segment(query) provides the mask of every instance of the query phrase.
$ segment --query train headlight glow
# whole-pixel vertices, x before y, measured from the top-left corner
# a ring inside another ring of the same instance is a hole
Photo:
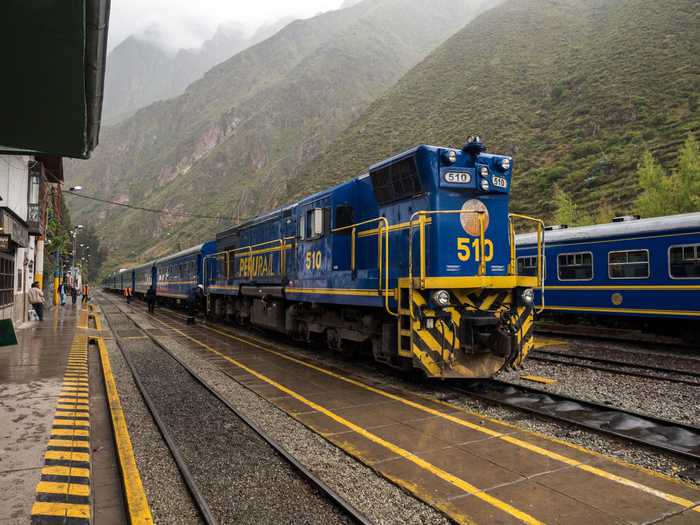
[[[521,291],[521,300],[523,304],[528,305],[528,306],[533,304],[534,302],[534,290],[530,288],[528,288]]]
[[[444,290],[438,290],[432,293],[432,298],[433,302],[437,305],[441,307],[447,307],[450,303],[450,295],[448,291]]]
[[[489,171],[487,166],[481,166],[480,169],[480,174],[482,177],[487,178],[489,175]]]
[[[489,189],[489,183],[487,179],[483,178],[481,180],[480,186],[481,184],[481,189],[484,191],[488,191]]]
[[[506,157],[501,160],[501,167],[503,171],[508,171],[506,170],[510,169],[511,163],[510,159]]]
[[[450,163],[455,163],[457,160],[457,155],[455,151],[451,150],[449,150],[447,154],[447,158]]]

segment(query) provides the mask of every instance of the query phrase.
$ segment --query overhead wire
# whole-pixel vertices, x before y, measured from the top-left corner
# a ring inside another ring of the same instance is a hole
[[[85,199],[112,205],[119,206],[150,213],[165,214],[173,216],[192,218],[213,220],[226,221],[236,221],[236,218],[225,216],[214,216],[202,215],[186,212],[182,212],[164,209],[150,208],[101,198],[72,191],[63,192],[63,193]]]

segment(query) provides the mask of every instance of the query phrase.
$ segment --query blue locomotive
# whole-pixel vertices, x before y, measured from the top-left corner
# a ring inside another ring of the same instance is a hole
[[[203,284],[209,315],[289,334],[300,341],[323,341],[332,349],[341,352],[361,346],[370,348],[376,360],[401,369],[419,368],[429,377],[491,377],[504,368],[518,366],[533,346],[534,288],[542,285],[542,274],[518,275],[515,256],[515,221],[529,222],[540,240],[544,234],[542,221],[509,213],[509,195],[513,165],[511,157],[488,154],[478,137],[471,137],[461,150],[422,145],[371,166],[366,174],[220,233],[215,240],[152,264],[151,282],[156,282],[160,298],[179,293],[172,286]],[[202,261],[173,274],[173,262],[196,256]]]
[[[592,317],[595,322],[604,325],[638,327],[651,332],[682,337],[700,344],[700,212],[679,215],[645,219],[635,217],[621,217],[608,224],[571,228],[559,227],[546,231],[545,265],[545,312],[561,317]],[[517,236],[517,261],[519,274],[534,274],[538,264],[536,236],[531,235]]]

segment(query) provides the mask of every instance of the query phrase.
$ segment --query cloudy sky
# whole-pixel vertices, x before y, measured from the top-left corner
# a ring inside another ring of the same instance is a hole
[[[139,0],[114,0],[111,5],[109,40],[110,49],[132,34],[139,34],[157,27],[160,38],[173,48],[196,47],[213,34],[217,26],[224,23],[239,22],[251,31],[262,25],[284,17],[306,18],[320,12],[338,8],[344,0]]]

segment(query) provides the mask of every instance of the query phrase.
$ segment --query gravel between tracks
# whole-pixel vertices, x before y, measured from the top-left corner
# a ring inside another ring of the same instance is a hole
[[[526,360],[523,371],[500,374],[499,379],[556,393],[576,397],[685,423],[696,425],[700,424],[700,405],[697,401],[700,389],[696,386],[668,381],[638,377],[596,370],[574,365],[549,363],[532,360]],[[527,374],[539,375],[558,380],[556,383],[545,385],[535,384],[519,377]]]
[[[408,494],[393,484],[380,477],[376,473],[298,422],[270,403],[224,374],[217,366],[202,359],[201,355],[170,338],[153,334],[157,340],[190,366],[242,413],[251,419],[299,461],[312,471],[373,522],[379,524],[396,524],[419,525],[425,524],[446,525],[452,522],[439,512]],[[134,319],[144,328],[151,326],[146,317],[135,315]]]
[[[251,429],[191,376],[185,369],[164,351],[146,339],[124,340],[122,344],[139,373],[142,383],[151,397],[208,504],[219,523],[295,523],[318,524],[351,523],[351,519],[305,479]]]
[[[173,525],[203,523],[186,486],[183,482],[178,469],[147,407],[144,402],[121,352],[113,340],[105,340],[110,362],[124,412],[136,460],[155,523]],[[118,314],[116,308],[101,304],[102,311],[110,315],[109,324],[114,331],[120,327],[133,326],[127,318]]]

